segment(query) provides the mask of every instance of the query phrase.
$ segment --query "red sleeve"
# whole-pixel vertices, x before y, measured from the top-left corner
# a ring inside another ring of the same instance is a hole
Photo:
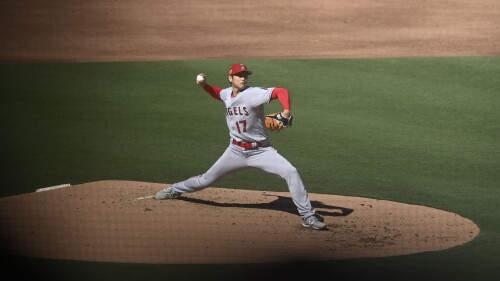
[[[290,98],[288,90],[284,88],[275,88],[272,93],[271,98],[272,99],[279,99],[279,100],[282,105],[284,110],[290,110],[290,104],[291,106],[290,99]]]
[[[205,84],[203,88],[204,90],[214,98],[220,101],[222,101],[220,97],[220,93],[222,90],[223,89],[207,84]]]

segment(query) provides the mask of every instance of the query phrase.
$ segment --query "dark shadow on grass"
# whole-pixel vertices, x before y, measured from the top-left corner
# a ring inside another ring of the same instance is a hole
[[[277,197],[276,200],[270,202],[264,203],[222,203],[218,202],[187,197],[180,197],[175,200],[182,200],[182,201],[211,206],[229,208],[241,208],[258,209],[280,211],[286,212],[291,214],[298,215],[298,211],[291,198],[283,196],[275,195],[270,195],[264,194],[264,196],[268,196]],[[339,216],[346,216],[352,213],[353,209],[346,208],[342,207],[334,206],[327,205],[319,201],[311,200],[311,204],[314,209],[316,209],[316,213],[322,216],[330,216],[334,217]],[[317,210],[322,209],[324,210]]]

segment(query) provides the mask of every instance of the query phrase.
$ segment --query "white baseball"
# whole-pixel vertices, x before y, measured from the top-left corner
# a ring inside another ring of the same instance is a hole
[[[198,83],[203,83],[205,81],[205,77],[201,75],[197,75],[196,80]]]

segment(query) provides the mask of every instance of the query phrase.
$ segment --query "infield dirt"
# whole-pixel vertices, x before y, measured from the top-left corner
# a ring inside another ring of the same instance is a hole
[[[238,2],[223,0],[208,1],[194,0],[175,1],[171,0],[118,1],[4,0],[0,5],[0,61],[78,61],[143,60],[281,58],[379,57],[422,56],[443,56],[500,55],[500,4],[495,0],[468,1],[464,0],[416,1],[398,0],[366,1],[339,0],[333,1],[322,0],[276,1],[259,0]]]
[[[18,255],[47,258],[111,262],[183,264],[287,262],[301,260],[309,261],[391,256],[446,249],[468,242],[479,234],[479,228],[471,221],[452,213],[426,207],[373,199],[319,194],[309,194],[312,204],[325,219],[329,226],[328,230],[320,231],[304,228],[288,192],[273,192],[210,188],[195,193],[185,194],[178,199],[161,201],[150,199],[137,199],[150,196],[166,186],[164,184],[123,181],[100,181],[75,186],[0,199],[0,221],[2,225],[2,235],[12,247],[12,252]]]

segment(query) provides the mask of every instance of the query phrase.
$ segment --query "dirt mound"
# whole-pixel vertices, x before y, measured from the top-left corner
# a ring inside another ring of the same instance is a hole
[[[222,263],[262,263],[304,260],[308,261],[391,256],[446,249],[468,242],[479,234],[479,228],[471,221],[453,213],[426,207],[373,199],[309,193],[312,204],[329,225],[328,230],[316,231],[302,227],[295,207],[288,192],[274,192],[210,188],[195,193],[185,194],[178,199],[163,201],[139,198],[150,196],[166,186],[164,184],[122,181],[100,181],[58,189],[4,198],[0,198],[0,219],[2,237],[16,255],[47,258],[93,261],[140,263],[189,264]]]

